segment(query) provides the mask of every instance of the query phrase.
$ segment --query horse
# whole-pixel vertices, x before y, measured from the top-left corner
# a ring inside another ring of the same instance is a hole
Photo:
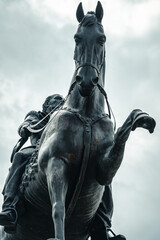
[[[155,126],[155,121],[147,114],[138,109],[132,111],[122,126],[115,133],[113,121],[111,120],[112,114],[111,108],[104,89],[105,79],[105,44],[106,38],[102,24],[103,10],[101,3],[98,1],[95,12],[88,12],[85,16],[81,2],[77,9],[76,16],[79,23],[77,31],[74,37],[75,41],[75,49],[74,53],[75,69],[67,97],[63,106],[53,113],[48,124],[45,129],[40,140],[40,144],[37,162],[38,166],[38,171],[32,175],[33,169],[31,168],[26,172],[27,182],[23,181],[23,203],[26,210],[19,215],[16,234],[7,234],[2,228],[1,233],[1,240],[86,240],[89,236],[89,231],[102,198],[105,185],[111,184],[112,180],[120,166],[123,158],[126,143],[131,131],[135,130],[138,127],[146,128],[152,133]],[[105,111],[105,102],[107,103],[108,109],[108,115]]]

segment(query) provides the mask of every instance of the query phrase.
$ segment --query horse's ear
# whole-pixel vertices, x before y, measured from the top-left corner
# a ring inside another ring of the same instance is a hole
[[[101,22],[101,21],[103,17],[103,9],[102,5],[100,1],[98,1],[95,13],[96,13],[96,16],[99,22]]]
[[[83,10],[82,3],[81,1],[77,8],[76,15],[77,19],[79,23],[81,22],[84,16],[84,11]]]

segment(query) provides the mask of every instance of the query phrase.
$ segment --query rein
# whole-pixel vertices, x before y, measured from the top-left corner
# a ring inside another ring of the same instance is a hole
[[[52,113],[57,110],[57,112],[53,118],[57,115],[62,108],[68,97],[70,95],[74,88],[77,83],[75,80],[71,85],[68,93],[66,97],[64,99],[62,104],[62,102],[57,105],[54,109],[52,109],[50,113],[49,113],[43,118],[40,121],[33,125],[30,125],[26,128],[32,133],[37,133],[42,131],[47,126],[45,125],[39,129],[35,129],[35,127],[36,127],[42,122],[49,116],[51,116]],[[107,94],[103,87],[98,83],[97,86],[100,92],[104,95],[106,102],[107,105],[109,118],[110,118],[110,120],[113,115],[114,127],[114,131],[116,128],[116,122],[115,117],[112,110],[108,100]],[[97,67],[93,65],[88,63],[84,63],[77,67],[75,72],[77,72],[80,67],[86,66],[90,66],[94,68],[98,71]]]
[[[108,100],[107,94],[103,87],[98,83],[97,86],[101,93],[104,95],[106,102],[108,110],[109,117],[111,120],[111,116],[113,116],[114,126],[114,132],[116,129],[116,120],[111,107]]]
[[[51,110],[52,111],[48,113],[48,114],[35,124],[32,124],[28,126],[27,125],[27,129],[32,133],[37,133],[42,131],[46,126],[45,124],[42,128],[38,129],[33,129],[36,127],[42,122],[49,116],[50,117],[53,112],[57,110],[58,110],[56,114],[54,115],[56,116],[63,106],[63,105],[66,100],[66,97],[63,101],[63,103],[61,102],[54,108]]]
[[[85,62],[87,63],[79,63],[75,57],[76,67],[76,68],[75,72],[76,74],[81,67],[89,66],[93,68],[97,71],[98,76],[98,78],[100,74],[104,63],[105,57],[105,50],[104,53],[102,57],[101,62],[98,67],[95,65],[91,63]],[[111,119],[113,115],[114,128],[114,132],[116,129],[116,120],[110,105],[108,99],[107,94],[103,87],[98,83],[97,82],[97,86],[99,90],[104,96],[107,105],[109,118]],[[72,89],[72,91],[75,86],[76,85],[76,81],[74,81],[71,86]],[[69,95],[70,93],[71,91],[69,91]]]
[[[56,107],[51,110],[52,111],[48,113],[48,114],[35,124],[30,124],[32,125],[27,126],[27,129],[32,133],[37,133],[42,131],[46,126],[45,124],[42,128],[38,129],[35,129],[35,127],[36,127],[42,122],[49,116],[50,117],[53,112],[57,110],[57,112],[54,117],[56,116],[63,107],[63,106],[67,99],[70,94],[74,88],[76,84],[76,80],[75,82],[73,82],[71,86],[67,95],[62,102],[59,103]]]
[[[98,83],[97,82],[97,86],[100,92],[104,95],[106,102],[107,105],[109,118],[111,119],[113,115],[114,129],[115,132],[116,128],[116,120],[111,107],[109,103],[107,94],[103,87]],[[105,53],[104,56],[102,60],[102,63],[98,66],[100,66],[98,70],[98,67],[91,63],[85,63],[79,64],[76,68],[75,72],[76,72],[80,69],[79,68],[87,66],[89,66],[95,69],[96,69],[96,70],[98,74],[98,76],[100,75],[104,60],[105,56]],[[72,89],[72,91],[76,83],[76,81],[74,81],[71,86]],[[70,94],[70,91],[69,92]]]

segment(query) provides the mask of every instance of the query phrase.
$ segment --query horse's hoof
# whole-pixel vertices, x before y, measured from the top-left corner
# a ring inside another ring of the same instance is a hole
[[[138,115],[133,123],[132,127],[132,131],[134,131],[137,127],[141,127],[146,129],[151,133],[153,133],[154,129],[156,125],[156,123],[154,119],[147,114],[146,113],[142,113]]]

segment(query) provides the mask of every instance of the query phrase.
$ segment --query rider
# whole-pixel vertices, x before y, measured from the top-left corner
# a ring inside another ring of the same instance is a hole
[[[36,147],[37,142],[40,138],[42,131],[38,133],[31,133],[27,128],[30,124],[32,125],[37,123],[50,113],[54,109],[62,104],[64,100],[62,96],[58,94],[55,94],[47,97],[42,107],[42,112],[30,111],[26,116],[23,123],[19,126],[18,132],[21,138],[18,144],[22,145],[30,137],[31,146],[24,148],[20,151],[16,152],[15,147],[13,153],[11,157],[12,165],[9,171],[8,177],[7,177],[3,191],[4,201],[2,207],[2,211],[0,214],[0,225],[5,226],[5,231],[9,233],[14,233],[16,230],[16,225],[18,216],[17,211],[17,204],[19,201],[19,196],[18,192],[20,183],[21,183],[21,179],[25,169],[25,167],[29,161],[30,158]],[[49,120],[49,115],[37,126],[39,130],[46,125]],[[18,148],[20,146],[17,146],[17,150]]]
[[[17,209],[17,205],[19,201],[19,196],[18,191],[22,176],[24,172],[26,166],[30,158],[36,147],[37,142],[40,138],[42,131],[38,133],[31,133],[27,128],[30,124],[32,125],[37,123],[53,110],[56,106],[60,106],[65,100],[59,94],[55,94],[46,98],[42,108],[42,112],[31,111],[27,114],[23,123],[19,126],[18,132],[21,137],[22,142],[25,142],[30,136],[31,146],[24,148],[20,151],[15,153],[13,156],[12,166],[11,166],[3,191],[4,198],[4,202],[2,206],[2,211],[0,214],[0,225],[5,226],[4,230],[9,233],[13,233],[16,231],[16,227],[18,216]],[[122,235],[118,235],[110,238],[109,232],[111,231],[111,221],[113,210],[113,201],[112,196],[111,185],[105,186],[105,191],[103,196],[102,201],[98,209],[90,231],[91,240],[126,240]],[[49,120],[49,116],[38,125],[39,129],[43,128]]]

